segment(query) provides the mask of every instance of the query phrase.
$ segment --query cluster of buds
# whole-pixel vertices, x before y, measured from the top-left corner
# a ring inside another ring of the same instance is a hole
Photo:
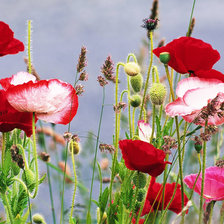
[[[99,148],[101,152],[106,152],[107,151],[112,154],[115,150],[115,147],[113,145],[105,144],[101,144],[100,143]]]
[[[46,162],[50,162],[50,155],[49,154],[45,152],[41,152],[39,155],[42,161]]]
[[[218,131],[218,130],[217,126],[210,125],[209,127],[208,125],[204,132],[200,134],[201,139],[204,141],[208,141],[210,140],[212,135],[216,134]]]
[[[215,164],[217,167],[224,168],[224,159],[220,158],[221,159],[217,159]]]
[[[16,145],[12,145],[12,147],[10,148],[12,160],[17,163],[18,166],[22,169],[24,169],[25,163],[21,154],[19,154],[19,150],[17,146]]]
[[[106,60],[105,61],[105,62],[101,68],[101,72],[107,80],[112,81],[114,83],[116,83],[116,77],[112,74],[114,74],[114,64],[110,56],[108,56]]]
[[[156,29],[156,28],[158,24],[159,19],[158,21],[158,19],[154,19],[146,18],[147,19],[143,19],[143,23],[142,27],[146,29],[147,29],[148,32],[150,32]]]
[[[85,67],[87,66],[87,62],[86,55],[87,51],[86,47],[83,46],[81,49],[81,51],[78,61],[77,68],[77,72],[82,72]]]
[[[127,106],[127,104],[123,102],[119,102],[118,104],[113,106],[115,113],[120,113],[121,109],[123,109],[124,110]]]
[[[97,79],[98,83],[99,81],[100,86],[104,87],[104,86],[108,84],[108,83],[104,77],[100,76],[98,76]]]
[[[84,86],[80,84],[79,84],[75,86],[76,94],[76,95],[80,96],[79,95],[81,96],[85,90],[84,91]]]
[[[164,145],[163,143],[162,148],[166,154],[171,154],[170,148],[171,150],[171,148],[176,149],[177,147],[177,143],[175,139],[169,136],[165,136],[163,137],[164,141]]]
[[[80,74],[79,79],[81,81],[87,81],[88,79],[88,73],[87,75],[86,71],[84,71]]]

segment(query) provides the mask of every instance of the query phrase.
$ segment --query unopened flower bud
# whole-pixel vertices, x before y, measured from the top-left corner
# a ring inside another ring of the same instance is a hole
[[[129,62],[125,64],[124,69],[125,73],[130,76],[135,76],[139,74],[140,72],[140,67],[137,63],[133,62]]]
[[[200,152],[202,148],[202,145],[200,144],[195,144],[194,146],[197,153],[201,153]]]
[[[136,172],[133,177],[133,182],[136,187],[140,188],[144,188],[146,184],[146,176],[145,174],[140,172]]]
[[[103,224],[106,223],[107,216],[106,212],[104,212],[102,217],[101,222],[100,221],[101,216],[101,212],[99,207],[97,207],[97,223],[101,223]]]
[[[143,82],[143,78],[141,74],[140,73],[135,76],[132,76],[130,80],[131,85],[134,91],[136,92],[140,92],[142,88]]]
[[[150,101],[151,99],[152,104],[158,105],[162,105],[165,99],[166,95],[166,89],[165,85],[164,85],[161,83],[153,83],[152,87],[151,87],[149,92],[150,96]]]
[[[34,185],[33,185],[35,182],[35,175],[31,169],[25,169],[22,175],[22,178],[23,180],[26,184],[29,190],[32,192],[34,188]]]
[[[46,224],[46,223],[44,218],[41,214],[37,213],[33,215],[32,219],[34,223],[41,224]]]
[[[170,56],[169,52],[164,52],[160,53],[159,57],[161,62],[164,64],[168,64],[168,63],[170,60]]]
[[[137,201],[142,202],[144,198],[146,191],[143,187],[142,189],[139,189],[137,195],[137,199],[136,197]]]
[[[133,95],[130,100],[130,103],[132,107],[136,107],[140,106],[140,105],[142,101],[142,99],[140,95]]]
[[[78,142],[72,139],[71,141],[70,139],[69,145],[69,149],[72,154],[72,150],[73,150],[73,154],[77,155],[78,154],[80,150],[80,146]]]

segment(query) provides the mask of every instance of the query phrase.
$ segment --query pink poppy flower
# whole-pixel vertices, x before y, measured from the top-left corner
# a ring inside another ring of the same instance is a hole
[[[187,122],[193,122],[197,124],[204,125],[205,121],[202,117],[202,111],[206,111],[209,125],[219,125],[224,123],[224,114],[223,110],[224,94],[224,84],[221,80],[213,79],[204,79],[195,77],[191,77],[182,80],[178,83],[176,91],[177,99],[173,102],[166,105],[165,110],[168,115],[172,117],[179,115],[183,117]],[[209,103],[209,109],[207,108]]]
[[[144,120],[140,120],[139,122],[138,120],[139,136],[140,140],[143,141],[148,142],[149,144],[150,140],[152,131],[152,129],[150,125],[150,124],[144,122]]]
[[[213,166],[215,167],[209,167],[206,169],[205,170],[205,179],[203,196],[206,200],[206,202],[215,201],[220,201],[224,200],[224,168]],[[192,189],[195,181],[198,174],[193,174],[186,176],[184,179],[185,184],[191,189]],[[196,183],[194,191],[200,195],[201,193],[201,186],[202,178],[201,173]]]
[[[78,98],[76,94],[75,90],[72,85],[57,79],[45,80],[36,81],[35,77],[31,74],[20,72],[10,78],[6,79],[0,80],[0,84],[7,89],[6,91],[8,102],[17,110],[21,112],[35,112],[37,118],[49,122],[59,124],[68,124],[72,120],[76,113],[78,108]]]

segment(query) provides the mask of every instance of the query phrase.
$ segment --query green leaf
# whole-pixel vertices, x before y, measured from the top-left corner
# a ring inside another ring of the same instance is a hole
[[[97,160],[98,171],[99,171],[100,187],[100,191],[99,195],[103,194],[102,193],[102,176],[100,164],[99,164]]]
[[[100,195],[99,200],[99,207],[102,213],[103,214],[105,210],[107,204],[109,193],[109,189],[107,186],[104,190],[104,192]]]
[[[158,116],[156,116],[156,123],[157,133],[157,137],[159,137],[160,139],[161,135],[161,127],[160,120]]]
[[[171,118],[166,124],[163,131],[163,136],[170,135],[170,131],[172,130],[173,122],[174,122],[174,118]]]
[[[87,217],[86,224],[91,224],[91,216],[90,212],[87,212]]]
[[[3,172],[7,178],[8,174],[9,176],[9,172],[11,168],[12,161],[11,157],[11,153],[10,150],[7,150],[5,154],[4,162],[3,171]]]

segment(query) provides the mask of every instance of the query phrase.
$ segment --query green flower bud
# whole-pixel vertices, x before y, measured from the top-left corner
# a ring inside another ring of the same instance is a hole
[[[99,206],[97,209],[97,223],[100,223],[101,212]],[[104,212],[101,220],[101,223],[104,223],[102,224],[106,223],[107,217],[107,216],[106,212]]]
[[[140,73],[140,67],[137,63],[133,62],[129,62],[124,65],[124,70],[127,75],[131,76],[135,76]]]
[[[159,57],[161,62],[164,64],[168,64],[168,63],[170,60],[170,56],[169,52],[164,52],[160,53]]]
[[[12,162],[12,169],[14,176],[17,176],[19,174],[20,170],[20,167],[16,164],[18,163]]]
[[[140,172],[136,172],[133,177],[133,182],[136,187],[140,188],[144,188],[146,184],[146,176],[145,174]]]
[[[142,88],[143,84],[143,78],[141,74],[140,73],[135,76],[132,76],[130,80],[131,85],[134,91],[136,92],[140,92]]]
[[[28,169],[25,169],[22,175],[22,178],[25,183],[30,191],[32,192],[34,188],[35,179],[35,175],[32,170]]]
[[[73,148],[73,152],[75,155],[79,153],[80,151],[80,146],[78,142],[73,140],[70,140],[69,145],[69,149],[71,153],[72,151],[72,146]]]
[[[132,107],[136,107],[140,106],[142,99],[140,95],[133,95],[130,100],[130,103]]]
[[[164,85],[161,83],[153,83],[152,87],[151,87],[149,92],[150,96],[150,101],[151,99],[152,104],[158,105],[162,105],[165,99],[166,95],[166,89],[165,85]]]
[[[139,189],[137,195],[137,201],[142,202],[144,198],[146,191],[143,187],[142,189]]]
[[[34,223],[41,224],[46,224],[46,223],[44,218],[41,214],[37,213],[33,215],[32,219]]]
[[[202,149],[202,145],[200,144],[195,144],[194,146],[196,151],[198,152],[196,153],[200,153],[201,149]]]

